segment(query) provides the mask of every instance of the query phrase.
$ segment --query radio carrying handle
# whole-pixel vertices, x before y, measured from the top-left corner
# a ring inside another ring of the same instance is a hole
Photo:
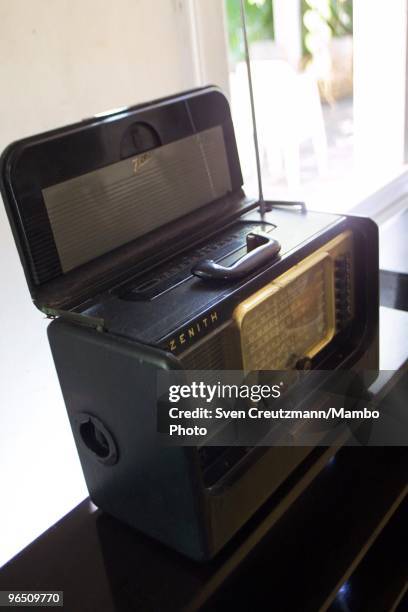
[[[207,259],[200,260],[191,270],[192,274],[204,280],[211,281],[234,281],[242,278],[252,273],[257,269],[267,264],[278,255],[281,247],[280,243],[265,233],[261,232],[252,232],[247,235],[246,241],[248,253],[241,258],[232,265],[228,267],[217,263],[213,260]]]

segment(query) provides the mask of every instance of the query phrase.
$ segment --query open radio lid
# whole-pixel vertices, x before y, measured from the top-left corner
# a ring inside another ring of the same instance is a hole
[[[122,276],[142,269],[207,235],[214,225],[240,214],[255,203],[246,199],[242,191],[242,178],[229,105],[224,95],[215,87],[206,87],[145,104],[109,113],[13,143],[4,152],[1,159],[1,190],[33,300],[39,308],[72,308],[95,292]]]

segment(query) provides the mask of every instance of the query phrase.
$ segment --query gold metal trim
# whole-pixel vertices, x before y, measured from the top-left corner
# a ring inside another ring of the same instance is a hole
[[[334,259],[341,253],[350,253],[352,249],[352,241],[351,232],[347,231],[341,234],[302,261],[278,277],[237,306],[233,314],[233,320],[239,331],[243,365],[244,369],[258,369],[253,362],[250,347],[254,332],[251,328],[251,322],[247,319],[266,301],[271,299],[271,308],[274,297],[278,297],[282,290],[288,290],[291,284],[318,266],[322,266],[323,277],[326,299],[324,314],[326,322],[326,332],[324,336],[314,343],[307,347],[303,354],[297,356],[312,358],[326,346],[332,339],[336,332],[334,272]],[[256,334],[261,336],[262,332],[252,321],[252,327],[257,327]],[[275,315],[271,311],[271,319]],[[307,288],[304,295],[307,296]]]

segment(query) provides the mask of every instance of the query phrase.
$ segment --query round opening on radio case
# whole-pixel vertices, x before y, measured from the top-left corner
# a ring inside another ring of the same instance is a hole
[[[109,465],[116,463],[118,458],[117,447],[112,436],[103,423],[97,418],[89,414],[83,413],[77,417],[78,431],[80,439],[83,445],[99,462]]]

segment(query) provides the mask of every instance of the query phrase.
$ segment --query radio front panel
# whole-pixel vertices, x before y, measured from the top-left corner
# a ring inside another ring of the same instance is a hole
[[[314,358],[354,319],[354,261],[352,232],[345,231],[309,256],[269,283],[236,306],[229,320],[179,356],[185,368],[193,370],[218,369],[277,370],[294,368]]]

